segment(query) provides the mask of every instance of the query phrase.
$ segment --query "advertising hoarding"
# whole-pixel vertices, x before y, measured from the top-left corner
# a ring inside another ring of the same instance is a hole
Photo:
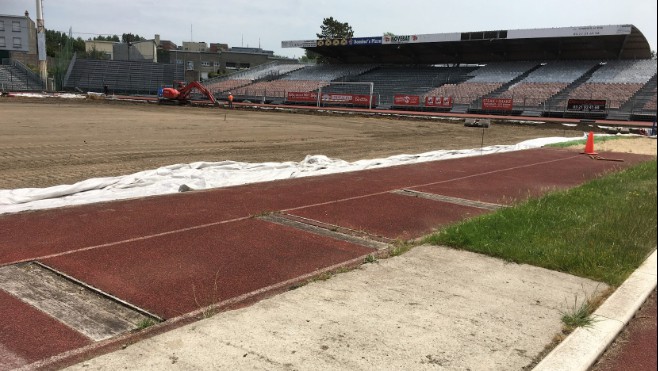
[[[511,111],[513,107],[513,99],[509,98],[482,98],[482,110],[492,110]]]

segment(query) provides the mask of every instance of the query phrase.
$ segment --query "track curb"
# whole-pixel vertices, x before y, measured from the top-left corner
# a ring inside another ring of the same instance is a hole
[[[548,354],[532,371],[587,371],[598,359],[612,343],[655,289],[657,281],[657,258],[656,249],[653,252],[643,263],[595,312],[592,316],[594,320],[593,326],[585,328],[581,327],[577,329]]]

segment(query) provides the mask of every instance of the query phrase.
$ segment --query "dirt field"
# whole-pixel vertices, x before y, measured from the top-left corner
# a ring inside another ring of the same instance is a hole
[[[300,161],[307,155],[320,154],[349,161],[403,154],[413,154],[436,150],[479,148],[484,138],[484,146],[514,144],[531,138],[561,136],[581,136],[581,131],[517,125],[493,125],[483,133],[482,129],[464,127],[461,121],[422,120],[338,115],[299,114],[268,111],[228,110],[213,108],[161,106],[133,103],[44,99],[1,98],[0,103],[0,189],[39,187],[67,184],[94,177],[117,176],[178,163],[230,160],[252,162],[279,161]],[[644,151],[656,154],[656,141],[651,139],[632,141],[612,141],[608,146],[621,146],[633,152]],[[646,141],[647,149],[638,144]]]

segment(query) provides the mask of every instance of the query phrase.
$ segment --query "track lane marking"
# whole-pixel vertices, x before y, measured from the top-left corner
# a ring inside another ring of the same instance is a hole
[[[4,263],[1,266],[59,257],[102,248],[116,246],[134,242],[143,241],[154,238],[186,232],[250,219],[254,218],[255,214],[242,217],[214,222],[147,235],[118,241],[84,247],[67,251]],[[544,161],[518,166],[478,173],[440,181],[405,187],[405,188],[410,189],[451,182],[456,181],[513,170],[569,160],[580,157],[580,155],[576,155],[565,158]],[[323,202],[278,210],[281,212],[287,212],[348,201],[362,199],[390,193],[398,189],[396,188],[380,192]]]

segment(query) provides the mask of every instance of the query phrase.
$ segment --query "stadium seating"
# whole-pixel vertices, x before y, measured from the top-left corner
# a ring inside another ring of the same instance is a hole
[[[609,61],[599,69],[593,73],[591,77],[583,84],[574,89],[569,95],[569,99],[601,99],[608,100],[608,109],[619,109],[656,74],[656,60],[616,60],[614,61]]]
[[[282,80],[287,80],[316,81],[323,81],[327,82],[359,75],[373,68],[373,65],[334,65],[326,64],[324,65],[313,65],[293,72],[283,77]]]
[[[208,80],[205,84],[207,88],[215,94],[222,94],[259,81],[264,79],[269,80],[280,78],[291,72],[307,67],[305,64],[301,64],[281,63],[277,61],[254,67],[248,70],[239,72],[223,77]]]
[[[480,98],[491,93],[500,88],[507,83],[517,78],[533,68],[537,67],[537,62],[498,62],[491,63],[474,70],[468,74],[468,80],[462,83],[456,84],[446,84],[430,91],[425,94],[427,96],[433,96],[452,97],[455,104],[470,104]]]
[[[317,90],[321,87],[328,85],[328,81],[308,80],[275,80],[273,81],[267,81],[259,82],[237,89],[231,92],[235,95],[246,97],[257,97],[280,98],[285,98],[288,92],[308,92]]]
[[[654,111],[655,113],[657,106],[657,92],[658,90],[655,84],[651,90],[651,94],[650,97],[647,101],[643,107],[644,110],[649,111]]]
[[[321,90],[328,93],[370,94],[370,82],[379,108],[392,106],[395,95],[419,95],[421,103],[415,108],[422,109],[425,97],[453,97],[453,111],[478,110],[478,101],[484,97],[513,99],[516,114],[523,112],[541,115],[566,115],[567,99],[606,99],[608,109],[617,113],[651,115],[655,117],[656,97],[656,60],[579,60],[575,61],[555,61],[495,62],[484,65],[449,66],[387,65],[365,64],[356,65],[342,64],[328,64],[310,65],[277,61],[211,80],[205,83],[214,94],[225,94],[229,91],[239,99],[248,99],[285,101],[289,92],[307,92]],[[78,59],[65,82],[65,88],[99,91],[106,85],[114,92],[141,93],[154,94],[160,86],[182,80],[182,69],[170,64],[158,64],[132,61],[102,61]],[[0,72],[0,84],[8,78],[5,66]]]
[[[469,104],[482,97],[501,87],[504,84],[497,82],[472,82],[468,81],[460,84],[446,84],[426,93],[426,96],[448,97],[452,97],[455,104]]]
[[[464,81],[466,74],[472,71],[472,67],[407,66],[377,66],[371,70],[359,75],[352,76],[348,79],[343,79],[347,82],[373,83],[373,92],[380,104],[392,104],[395,95],[422,95],[437,86],[452,82],[455,83]],[[327,92],[346,93],[369,94],[369,86],[356,87],[351,85],[334,85],[322,90]]]
[[[64,83],[64,88],[71,89],[77,88],[86,91],[93,91],[102,92],[104,86],[108,86],[112,93],[138,93],[155,95],[160,87],[164,85],[172,86],[177,81],[183,81],[183,72],[181,67],[177,69],[174,65],[137,61],[120,61],[104,60],[76,59],[70,75]]]
[[[608,61],[602,68],[595,72],[588,82],[593,83],[614,83],[643,84],[647,82],[652,76],[656,74],[656,68],[657,64],[655,59],[650,60],[622,60]]]
[[[285,98],[288,92],[304,92],[315,91],[322,87],[326,86],[333,80],[345,79],[362,73],[372,68],[372,65],[312,65],[297,69],[279,79],[270,81],[262,81],[236,89],[232,93],[239,96],[250,97]]]
[[[552,61],[542,65],[542,67],[537,69],[529,74],[526,78],[511,86],[506,90],[496,95],[496,97],[503,98],[512,98],[515,107],[537,107],[553,96],[557,94],[599,63],[595,61]]]

